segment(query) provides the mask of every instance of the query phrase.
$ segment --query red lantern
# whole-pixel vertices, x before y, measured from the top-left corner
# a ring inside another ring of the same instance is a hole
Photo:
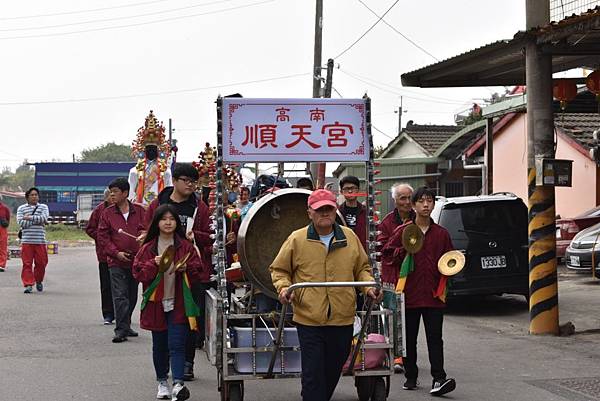
[[[567,79],[558,79],[554,80],[553,89],[553,95],[556,100],[560,101],[560,106],[561,110],[565,110],[567,103],[575,98],[577,94],[577,87],[574,81]]]
[[[590,92],[594,93],[597,97],[600,97],[600,70],[596,70],[589,74],[586,79],[586,85]]]

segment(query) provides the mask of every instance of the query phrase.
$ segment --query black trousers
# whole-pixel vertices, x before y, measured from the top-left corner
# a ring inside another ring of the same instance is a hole
[[[417,379],[418,375],[417,358],[417,340],[421,316],[423,319],[426,335],[429,358],[431,369],[431,375],[434,380],[442,380],[446,378],[446,372],[444,371],[443,342],[442,336],[443,320],[443,308],[408,308],[405,310],[406,338],[406,344],[407,348],[404,363],[405,375],[407,379]]]
[[[196,304],[199,308],[201,312],[200,316],[197,319],[198,331],[189,330],[187,335],[185,349],[185,361],[189,364],[193,364],[195,359],[196,347],[199,340],[203,343],[205,336],[205,318],[206,290],[210,288],[210,284],[204,283],[194,283],[191,289],[193,298]]]
[[[114,308],[113,304],[111,287],[110,274],[108,268],[108,264],[105,262],[99,262],[100,294],[101,292],[101,304],[102,314],[104,318],[110,318],[114,319]]]
[[[296,324],[301,350],[302,376],[302,401],[329,401],[339,381],[343,366],[349,355],[352,340],[353,326],[308,326]]]
[[[127,332],[131,329],[131,317],[137,303],[138,283],[133,277],[130,268],[113,267],[109,268],[111,282],[111,286],[115,315],[115,335],[121,336],[125,336]]]

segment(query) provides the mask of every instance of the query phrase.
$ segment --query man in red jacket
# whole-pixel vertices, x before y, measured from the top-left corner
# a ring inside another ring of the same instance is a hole
[[[8,228],[10,221],[10,211],[8,207],[1,202],[0,203],[0,272],[4,272],[6,268],[6,263],[8,256]]]
[[[149,227],[156,209],[161,204],[171,204],[177,211],[188,240],[193,241],[200,251],[204,267],[200,272],[200,280],[192,284],[191,288],[194,300],[202,312],[205,308],[205,293],[209,286],[212,263],[211,257],[213,241],[210,237],[211,233],[208,207],[194,191],[199,177],[198,171],[191,163],[176,163],[173,172],[173,187],[166,187],[150,204],[146,213],[145,224],[145,231]],[[203,345],[205,332],[205,317],[203,313],[198,319],[198,331],[189,331],[186,343],[186,363],[184,373],[184,378],[191,381],[194,377],[193,367],[194,363],[196,344]]]
[[[131,329],[131,316],[137,302],[138,282],[133,278],[131,270],[134,257],[139,249],[139,242],[135,239],[143,229],[145,210],[141,205],[131,203],[128,199],[130,186],[126,178],[122,177],[114,179],[108,186],[114,204],[107,207],[102,213],[98,230],[98,242],[106,253],[109,271],[116,324],[114,332],[113,343],[120,343],[127,340],[127,337],[135,337],[139,334]]]
[[[378,230],[380,233],[377,237],[377,241],[381,243],[381,248],[385,245],[393,233],[396,228],[405,223],[411,221],[414,217],[414,213],[411,202],[411,197],[414,191],[412,187],[406,183],[398,183],[393,185],[390,191],[395,203],[395,208],[389,213],[384,218],[378,226]],[[395,311],[397,303],[395,289],[399,274],[399,266],[395,264],[391,258],[382,255],[381,260],[381,276],[384,288],[384,306]],[[394,361],[394,371],[400,374],[403,370],[403,364],[402,357],[398,356]],[[394,329],[398,326],[394,322]],[[394,320],[396,319],[396,315],[394,315]]]
[[[99,266],[100,290],[101,296],[101,305],[102,313],[105,325],[113,324],[114,318],[114,312],[111,288],[110,276],[107,261],[107,257],[103,247],[99,245],[98,238],[98,230],[101,216],[103,212],[111,203],[110,192],[107,188],[104,192],[104,201],[97,206],[93,211],[91,215],[85,230],[88,235],[95,241],[95,247]]]
[[[434,207],[435,199],[435,192],[425,187],[421,187],[414,192],[411,199],[412,206],[416,214],[414,222],[424,234],[422,249],[414,255],[414,270],[408,275],[404,290],[405,295],[406,355],[404,363],[406,381],[403,387],[406,390],[413,390],[417,388],[418,369],[417,364],[417,338],[422,316],[426,333],[428,351],[433,381],[430,393],[435,396],[443,395],[455,389],[456,384],[454,379],[448,379],[444,367],[442,329],[445,304],[436,294],[441,277],[437,264],[442,255],[453,248],[448,231],[432,221],[430,215]],[[406,252],[402,245],[402,233],[408,223],[397,228],[383,249],[383,255],[390,258],[399,266],[406,256]]]

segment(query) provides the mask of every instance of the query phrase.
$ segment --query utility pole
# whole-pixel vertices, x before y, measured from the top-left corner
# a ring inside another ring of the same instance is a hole
[[[400,97],[401,101],[400,102],[400,106],[398,110],[399,117],[398,120],[399,124],[398,129],[398,135],[400,135],[402,130],[402,122],[403,104],[403,96]]]
[[[532,35],[526,45],[527,124],[528,171],[529,239],[529,283],[530,305],[530,334],[559,334],[559,320],[555,225],[555,191],[553,186],[536,186],[536,158],[554,158],[554,125],[552,105],[552,56],[542,53],[540,46],[536,43],[536,39]],[[548,0],[526,0],[526,25],[527,31],[533,28],[547,25],[550,21]]]
[[[169,133],[168,140],[169,146],[172,146],[172,120],[173,119],[169,118],[168,123],[168,129]]]
[[[322,37],[323,15],[323,0],[316,0],[315,27],[314,47],[313,78],[313,89],[312,98],[321,98],[321,80],[322,58]],[[310,163],[310,170],[313,181],[318,180],[319,168],[319,163]]]
[[[327,65],[327,69],[326,82],[324,90],[324,98],[331,98],[332,88],[332,83],[334,64],[334,60],[329,58]],[[318,170],[316,188],[324,188],[326,179],[326,163],[318,163]]]

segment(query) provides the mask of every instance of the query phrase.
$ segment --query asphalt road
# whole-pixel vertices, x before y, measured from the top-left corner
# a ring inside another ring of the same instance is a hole
[[[0,400],[22,401],[43,400],[154,400],[156,392],[151,356],[151,338],[148,332],[140,331],[141,336],[121,344],[112,344],[112,326],[103,326],[101,320],[98,275],[93,248],[73,249],[61,249],[59,255],[50,255],[44,293],[23,294],[20,281],[20,260],[9,260],[7,272],[0,274]],[[528,336],[528,307],[523,297],[513,296],[467,299],[451,303],[446,317],[444,334],[447,372],[458,380],[457,390],[445,398],[459,400],[502,400],[513,401],[542,400],[598,400],[600,392],[600,333],[600,288],[598,282],[583,276],[561,272],[559,299],[562,323],[572,320],[578,333],[571,337]],[[246,383],[245,399],[249,401],[300,400],[298,380],[265,381]],[[208,363],[203,352],[198,350],[195,381],[188,384],[194,400],[218,400],[215,369]],[[413,392],[402,391],[403,376],[393,376],[390,400],[411,400],[430,399],[427,354],[422,331],[419,359],[421,388]],[[339,401],[357,400],[352,379],[343,377],[333,399]],[[134,316],[136,330],[139,317],[137,312]]]

